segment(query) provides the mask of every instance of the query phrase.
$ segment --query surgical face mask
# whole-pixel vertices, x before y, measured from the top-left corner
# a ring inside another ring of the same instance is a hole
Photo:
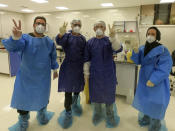
[[[35,29],[37,33],[42,34],[45,32],[45,27],[44,26],[40,24],[41,25],[37,25]]]
[[[79,26],[75,26],[73,29],[73,32],[78,33],[80,33],[80,27]]]
[[[148,43],[152,43],[156,40],[154,36],[150,35],[147,36],[147,41]]]
[[[98,36],[102,36],[104,34],[102,30],[99,28],[96,30],[96,35]]]

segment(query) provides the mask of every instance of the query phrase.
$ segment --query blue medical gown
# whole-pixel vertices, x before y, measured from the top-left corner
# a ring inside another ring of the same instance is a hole
[[[55,46],[52,40],[48,37],[37,38],[26,34],[23,34],[21,38],[18,40],[13,40],[11,36],[9,39],[2,40],[2,42],[6,49],[10,52],[19,52],[20,55],[21,53],[21,61],[20,68],[16,76],[16,77],[13,94],[11,103],[11,107],[15,108],[19,110],[32,111],[37,111],[44,107],[46,107],[48,103],[50,94],[51,82],[51,69],[56,69],[58,68],[58,64],[56,60],[57,57],[56,50]]]
[[[75,36],[71,34],[73,33],[67,33],[61,38],[60,39],[57,35],[56,40],[57,44],[62,46],[64,51],[65,51],[65,58],[60,68],[59,77],[58,88],[58,92],[80,92],[84,90],[84,77],[83,73],[84,55],[84,51],[86,43],[86,40],[84,36],[80,35],[81,36]]]
[[[140,111],[141,112],[155,119],[163,119],[165,115],[166,110],[169,103],[170,95],[170,93],[169,74],[171,70],[172,64],[172,60],[169,52],[167,48],[161,45],[152,49],[144,58],[144,50],[145,46],[141,46],[139,49],[139,53],[135,53],[134,50],[131,58],[136,64],[141,65],[141,69],[140,69],[138,85],[133,103],[133,107]],[[156,85],[153,87],[148,87],[146,84],[148,80],[149,80]]]
[[[90,96],[90,101],[96,103],[102,103],[111,104],[115,102],[116,86],[117,83],[116,72],[115,64],[113,60],[113,55],[114,51],[112,49],[112,45],[108,37],[105,37],[100,39],[96,38],[93,38],[88,41],[85,50],[85,62],[91,61],[89,62],[91,63],[90,70],[89,86]]]

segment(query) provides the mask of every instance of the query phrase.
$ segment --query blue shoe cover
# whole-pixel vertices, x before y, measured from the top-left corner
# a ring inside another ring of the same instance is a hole
[[[112,105],[106,105],[106,127],[109,128],[113,128],[117,127],[120,121],[120,118],[117,113],[117,108],[115,104],[110,104]]]
[[[63,111],[60,115],[58,119],[58,122],[63,129],[67,129],[71,127],[73,122],[72,113],[70,110],[69,112]]]
[[[73,115],[75,116],[79,116],[80,117],[81,116],[83,111],[82,110],[82,106],[80,104],[80,96],[78,95],[74,95],[73,98],[72,111]]]
[[[93,111],[92,123],[96,126],[102,121],[104,120],[104,111],[102,106],[104,106],[102,104],[98,103],[92,103]]]
[[[165,122],[166,121],[162,120],[151,119],[151,122],[148,128],[148,131],[168,131],[168,128],[167,130]]]
[[[140,112],[138,118],[138,122],[141,127],[150,125],[151,118],[149,116],[145,115],[144,114]]]
[[[148,126],[148,131],[168,131],[168,128],[167,130],[166,125],[165,120],[162,120],[152,119],[148,116],[143,114],[144,113],[139,112],[138,121],[140,126]]]
[[[28,121],[30,117],[30,115],[28,114],[26,115],[19,115],[18,119],[20,120],[16,123],[16,124],[9,128],[9,131],[27,131],[28,126],[29,124],[28,125]]]
[[[50,112],[45,109],[47,108],[45,108],[41,109],[41,110],[37,112],[37,118],[38,122],[40,125],[44,125],[48,124],[48,123],[52,118],[54,116],[54,112]]]

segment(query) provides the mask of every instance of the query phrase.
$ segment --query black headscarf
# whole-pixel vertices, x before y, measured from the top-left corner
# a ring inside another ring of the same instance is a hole
[[[158,41],[160,41],[161,37],[161,34],[157,27],[152,27],[148,28],[146,35],[147,38],[148,31],[151,29],[157,30],[156,31],[156,40],[152,43],[148,43],[146,40],[144,51],[144,56],[145,56],[154,48],[161,45]]]

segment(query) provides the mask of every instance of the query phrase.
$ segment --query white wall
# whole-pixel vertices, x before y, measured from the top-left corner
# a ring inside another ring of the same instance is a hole
[[[169,50],[171,53],[174,49],[175,51],[175,25],[156,25],[160,31],[161,33],[161,39],[160,43],[161,43],[166,46]],[[149,27],[153,25],[144,25],[143,27],[143,25],[139,27],[139,32],[140,30],[139,34],[140,34],[141,45],[143,45],[145,43],[146,39],[146,32]]]
[[[98,20],[103,20],[108,24],[112,24],[114,20],[115,21],[136,21],[136,18],[140,12],[140,8],[138,7],[133,7],[131,8],[122,8],[112,9],[94,10],[75,11],[73,12],[54,12],[49,15],[44,16],[47,18],[47,22],[49,25],[49,30],[48,35],[52,37],[53,37],[59,32],[59,28],[64,22],[65,21],[69,23],[69,25],[68,29],[70,29],[70,24],[71,20],[77,18],[81,19],[83,24],[82,29],[82,33],[88,37],[92,37],[94,34],[93,28],[93,24]],[[32,26],[33,22],[33,19],[38,15],[44,15],[42,14],[27,14],[29,15],[25,15],[25,28],[26,32],[32,32],[33,30]],[[108,28],[107,30],[106,34],[108,32]]]
[[[48,25],[49,25],[49,32],[46,34],[48,35],[52,38],[56,36],[59,31],[59,28],[63,23],[65,21],[69,23],[68,29],[70,29],[70,23],[72,19],[77,18],[81,19],[83,24],[82,29],[82,33],[87,37],[91,37],[95,35],[93,31],[93,25],[95,21],[99,20],[103,20],[108,24],[112,24],[114,20],[115,21],[135,21],[137,16],[140,12],[140,7],[131,7],[127,8],[108,9],[98,10],[91,10],[77,11],[69,12],[71,11],[63,12],[56,12],[48,13],[36,14],[38,13],[32,14],[23,14],[11,12],[7,12],[1,13],[3,11],[0,11],[0,36],[6,37],[11,34],[11,30],[13,26],[12,20],[10,19],[15,18],[16,20],[21,19],[22,21],[22,28],[24,33],[34,32],[33,31],[33,21],[35,17],[39,15],[43,15],[46,17]],[[158,26],[162,34],[162,38],[161,43],[168,47],[168,49],[172,52],[175,48],[175,36],[174,38],[175,30],[175,26],[167,26],[161,25],[163,26]],[[144,44],[145,42],[146,37],[145,36],[147,28],[151,26],[152,25],[141,25],[139,28],[140,40],[140,44]],[[128,34],[128,36],[133,36],[136,34]],[[126,36],[126,34],[122,34],[119,36]],[[108,28],[106,33],[107,35],[108,33]],[[1,32],[1,28],[2,26],[2,30]]]
[[[1,11],[0,9],[0,37],[6,38],[10,36],[11,34],[12,29],[14,24],[13,25],[12,19],[19,20],[21,20],[22,24],[22,29],[23,33],[25,29],[24,26],[24,15],[21,13],[17,13],[13,12]],[[18,21],[17,22],[18,24]]]

